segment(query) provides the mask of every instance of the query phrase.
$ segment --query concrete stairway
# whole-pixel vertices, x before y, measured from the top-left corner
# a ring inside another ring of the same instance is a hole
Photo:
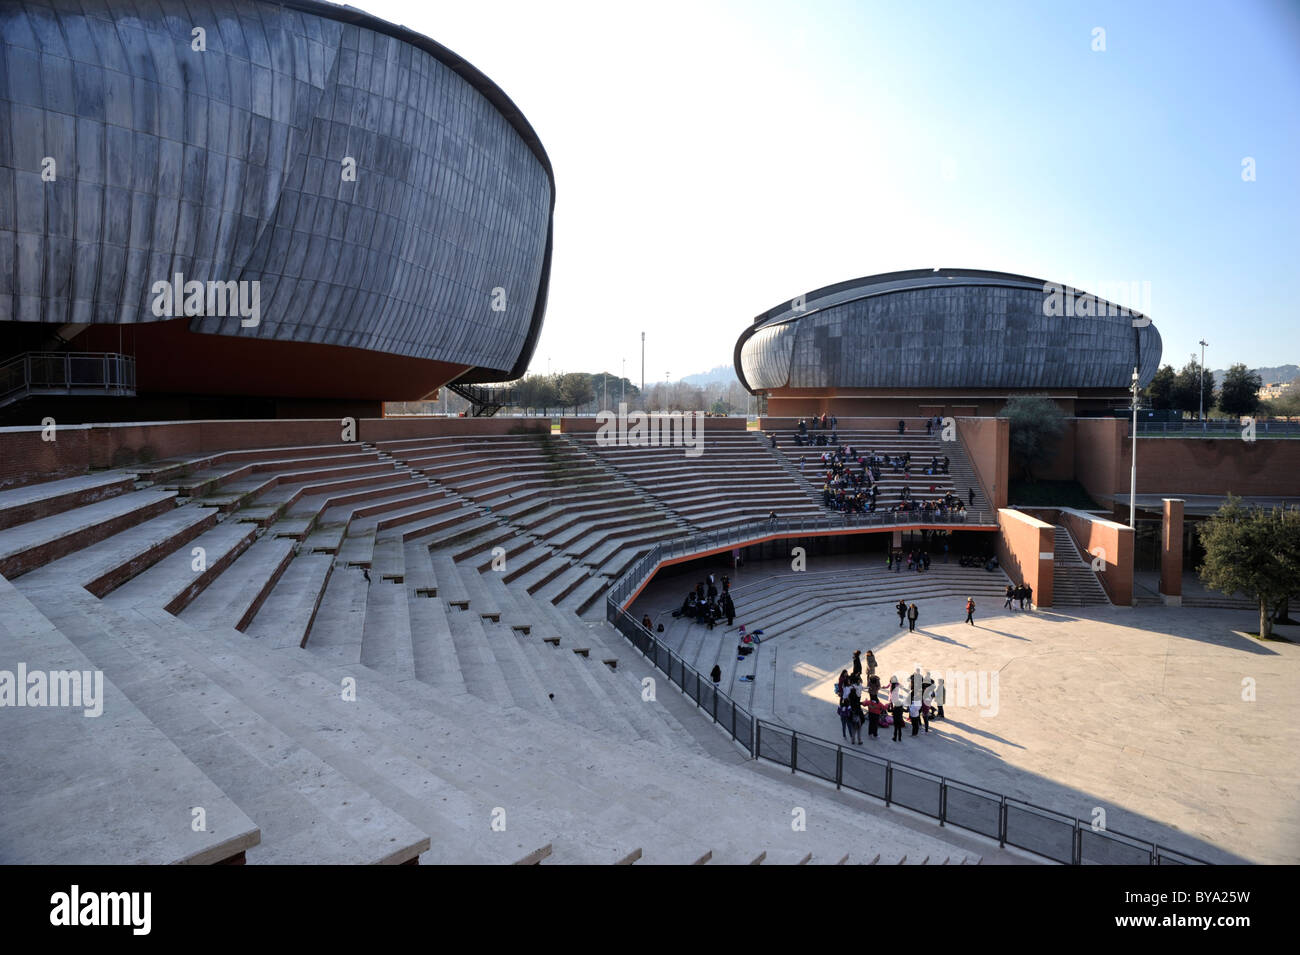
[[[142,474],[177,488],[139,487],[140,473],[0,497],[0,541],[19,572],[16,586],[0,579],[0,668],[12,668],[16,656],[103,672],[108,719],[38,724],[0,710],[0,770],[9,781],[0,844],[2,861],[125,862],[217,861],[246,852],[249,863],[516,862],[551,844],[553,862],[615,862],[640,847],[647,862],[694,862],[707,846],[721,862],[855,858],[980,858],[971,841],[936,828],[906,824],[880,806],[842,803],[813,783],[742,762],[731,744],[601,619],[584,620],[574,612],[599,605],[605,577],[658,533],[680,534],[681,525],[640,481],[632,501],[609,502],[610,470],[572,449],[577,487],[554,481],[553,455],[529,442],[507,438],[401,448],[275,449],[160,462]],[[480,565],[491,539],[503,536],[517,559],[555,553],[515,577]],[[810,806],[808,832],[791,832],[789,806]],[[196,804],[207,810],[208,830],[190,834],[188,814]],[[398,452],[417,457],[439,475],[420,474]],[[532,448],[542,463],[530,470],[519,462]],[[647,677],[659,683],[657,700],[642,694]]]
[[[1067,529],[1059,525],[1054,527],[1053,593],[1052,602],[1054,607],[1069,607],[1109,605],[1109,600],[1090,564],[1084,560]]]

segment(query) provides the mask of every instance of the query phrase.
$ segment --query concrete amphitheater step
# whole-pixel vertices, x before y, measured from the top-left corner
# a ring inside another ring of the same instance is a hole
[[[300,647],[306,638],[323,599],[328,580],[333,570],[334,560],[333,555],[302,552],[295,557],[277,581],[245,631],[251,637],[265,641],[273,647]]]
[[[46,612],[56,605],[59,624],[158,729],[261,829],[261,844],[247,853],[249,862],[301,863],[352,862],[402,862],[428,849],[428,837],[267,721],[261,714],[210,676],[215,664],[187,644],[185,625],[161,610],[128,608],[122,613],[104,609],[91,595],[70,598],[57,592],[44,594]]]
[[[399,677],[416,677],[412,630],[405,584],[375,581],[369,589],[363,626],[360,661],[368,667]]]
[[[307,633],[305,647],[309,651],[336,663],[359,663],[360,659],[369,587],[360,568],[348,567],[336,559],[316,614]]]
[[[37,568],[171,510],[177,506],[175,492],[146,489],[117,495],[92,503],[74,507],[49,516],[32,519],[0,531],[0,574],[12,580]]]
[[[217,524],[217,514],[214,510],[194,507],[177,507],[43,566],[31,572],[32,581],[56,579],[85,588],[97,596],[102,597]]]
[[[104,678],[97,703],[109,718],[85,719],[85,707],[0,707],[0,775],[5,781],[5,811],[0,814],[0,863],[57,865],[213,863],[235,858],[258,845],[261,835],[257,825],[136,706],[110,678]],[[56,671],[90,672],[98,667],[11,583],[0,576],[0,660],[22,659],[30,673]],[[199,830],[173,821],[188,816],[193,805],[204,807],[209,825]]]
[[[242,631],[246,630],[294,557],[294,542],[288,539],[264,537],[250,546],[207,588],[179,612],[180,616],[193,627],[227,626]]]
[[[107,473],[92,474],[36,483],[0,491],[0,531],[29,521],[46,517],[130,492],[134,489],[136,479],[132,473],[117,470]]]
[[[117,605],[143,603],[162,607],[177,614],[214,581],[256,540],[258,527],[254,525],[227,521],[212,527],[188,542],[190,546],[174,551],[108,594],[104,600]]]

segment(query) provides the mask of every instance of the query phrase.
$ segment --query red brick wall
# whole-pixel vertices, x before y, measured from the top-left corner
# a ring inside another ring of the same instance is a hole
[[[1008,499],[1009,447],[1009,419],[986,417],[982,418],[956,418],[957,435],[966,451],[985,495],[995,509],[1005,507]]]
[[[1111,602],[1118,606],[1131,606],[1134,592],[1134,536],[1131,529],[1115,522],[1094,517],[1072,509],[1061,509],[1058,522],[1070,533],[1084,560],[1091,562],[1094,557],[1101,556],[1105,566],[1098,571],[1098,576]]]
[[[1225,494],[1275,496],[1300,494],[1300,439],[1259,439],[1253,442],[1230,438],[1146,438],[1138,436],[1137,493],[1176,496],[1187,494]],[[1129,492],[1131,443],[1128,434],[1128,422],[1122,419],[1075,419],[1074,470],[1080,483],[1099,501]]]
[[[1007,574],[1015,583],[1027,583],[1033,590],[1033,604],[1040,607],[1052,607],[1054,559],[1040,559],[1040,554],[1052,554],[1054,550],[1053,526],[1016,510],[1003,508],[998,511],[999,532],[996,547],[998,558]]]
[[[0,489],[85,473],[89,466],[89,431],[83,426],[69,426],[55,430],[55,441],[47,442],[42,440],[42,429],[35,427],[0,428]]]
[[[1127,424],[1124,420],[1104,418],[1088,419],[1074,419],[1075,450],[1074,465],[1076,479],[1099,504],[1110,499],[1121,489],[1118,475],[1124,474],[1122,490],[1126,494],[1128,485],[1128,454],[1123,452],[1123,468],[1119,467],[1121,450],[1126,443]]]
[[[140,462],[143,456],[153,461],[205,454],[223,450],[340,444],[343,427],[337,419],[276,419],[142,423],[99,425],[69,425],[56,428],[56,441],[42,442],[40,427],[0,428],[0,489],[85,473],[89,470],[123,466]],[[361,419],[356,422],[356,441],[365,442],[447,435],[506,434],[519,427],[549,431],[549,418],[432,418]]]

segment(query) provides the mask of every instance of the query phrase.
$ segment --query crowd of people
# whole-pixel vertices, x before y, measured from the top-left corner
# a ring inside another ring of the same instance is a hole
[[[733,624],[737,612],[730,590],[730,579],[725,574],[721,580],[721,592],[713,574],[709,574],[706,581],[699,581],[693,590],[689,591],[680,609],[673,613],[674,618],[684,616],[697,622],[705,624],[711,629],[722,619],[726,619],[728,626]]]
[[[934,678],[930,672],[923,673],[919,667],[904,681],[891,677],[887,688],[882,688],[874,653],[868,650],[864,661],[860,650],[853,653],[852,671],[842,670],[835,686],[843,738],[855,745],[862,745],[862,727],[866,724],[870,738],[878,738],[879,727],[892,727],[892,740],[902,742],[905,722],[910,723],[913,737],[923,731],[928,734],[931,719],[944,719],[945,688],[943,678]],[[909,615],[917,608],[912,604],[908,611]]]
[[[821,453],[819,461],[822,474],[822,499],[825,506],[844,512],[874,512],[882,507],[879,498],[881,476],[885,468],[892,468],[893,472],[911,479],[915,465],[916,477],[947,475],[950,464],[949,457],[932,456],[928,463],[914,465],[910,452],[892,456],[882,455],[873,450],[868,454],[861,453],[851,446],[837,447]],[[958,496],[949,491],[938,497],[917,497],[910,484],[905,484],[899,492],[898,500],[890,504],[888,511],[918,513],[924,518],[939,518],[964,512],[966,506]],[[801,473],[808,467],[807,455],[800,457]],[[928,494],[937,494],[937,485],[932,483],[928,488]]]

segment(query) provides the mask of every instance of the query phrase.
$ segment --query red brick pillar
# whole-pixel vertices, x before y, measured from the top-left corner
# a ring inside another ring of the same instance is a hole
[[[1168,606],[1181,606],[1181,590],[1183,567],[1183,521],[1184,501],[1180,499],[1163,499],[1162,533],[1161,538],[1161,576],[1159,589]]]

